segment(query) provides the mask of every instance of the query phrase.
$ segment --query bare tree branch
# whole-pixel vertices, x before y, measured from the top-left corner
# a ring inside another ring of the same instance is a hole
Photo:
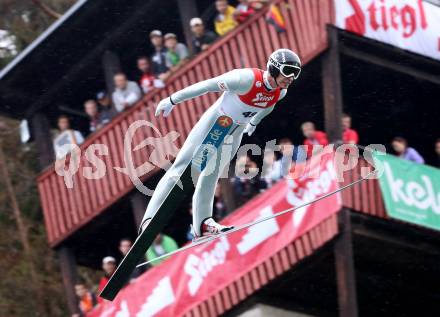
[[[49,16],[53,18],[57,19],[61,17],[61,14],[52,9],[47,5],[39,0],[32,0],[33,3],[38,7],[45,13]]]
[[[40,292],[40,283],[35,266],[33,260],[31,246],[29,240],[28,232],[28,228],[22,216],[21,210],[19,206],[15,190],[13,187],[8,169],[4,152],[0,142],[0,170],[4,184],[6,185],[6,190],[8,194],[13,212],[13,217],[16,223],[20,239],[24,252],[26,258],[28,262],[32,283],[32,287],[34,288],[38,310],[40,313],[44,312],[44,302]]]

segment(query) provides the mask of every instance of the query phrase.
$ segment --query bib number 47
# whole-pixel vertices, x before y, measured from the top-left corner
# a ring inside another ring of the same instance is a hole
[[[243,112],[242,115],[246,118],[252,117],[258,113],[256,112],[252,112],[248,111],[250,112]]]

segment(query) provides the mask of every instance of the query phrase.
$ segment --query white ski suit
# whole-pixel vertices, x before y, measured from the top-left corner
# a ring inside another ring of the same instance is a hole
[[[202,116],[191,131],[179,152],[173,164],[159,182],[148,204],[142,223],[153,216],[186,168],[193,158],[195,153],[205,139],[210,130],[221,116],[228,116],[237,125],[222,142],[228,144],[228,151],[223,151],[220,145],[216,154],[211,160],[216,160],[215,168],[205,168],[196,179],[195,190],[192,201],[193,215],[193,225],[197,235],[200,235],[200,225],[207,218],[212,217],[214,193],[218,179],[225,167],[235,155],[239,147],[244,132],[250,135],[263,118],[273,110],[275,103],[285,96],[287,90],[278,88],[273,89],[267,80],[268,72],[257,69],[235,69],[220,76],[199,82],[174,93],[170,97],[163,100],[159,103],[156,114],[163,112],[166,117],[175,105],[182,102],[210,92],[223,92],[219,98]]]

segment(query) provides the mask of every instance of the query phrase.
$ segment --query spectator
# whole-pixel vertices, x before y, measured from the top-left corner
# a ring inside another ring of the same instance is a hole
[[[135,103],[141,98],[141,91],[139,87],[136,83],[132,81],[128,81],[125,74],[121,73],[114,74],[114,81],[116,89],[113,93],[113,101],[115,108],[117,112],[121,112]]]
[[[77,144],[78,145],[83,143],[84,141],[84,139],[82,135],[79,131],[75,130],[72,130],[70,127],[70,121],[67,115],[62,115],[58,117],[58,123],[57,121],[58,128],[60,133],[67,131],[71,131],[73,133],[73,137],[75,140],[75,144]]]
[[[149,59],[146,56],[142,56],[137,59],[137,66],[139,70],[141,73],[141,77],[139,81],[140,86],[145,94],[152,90],[154,88],[162,88],[164,87],[164,83],[159,79],[155,78],[154,74],[151,71],[151,67]]]
[[[182,43],[177,43],[177,36],[173,33],[168,33],[164,36],[165,44],[166,49],[167,47],[166,59],[167,65],[172,72],[177,70],[181,66],[188,60],[188,50],[186,46]]]
[[[77,283],[75,286],[75,292],[78,299],[78,304],[80,311],[81,315],[78,316],[84,316],[88,313],[93,309],[93,307],[97,305],[97,299],[94,293],[89,290],[84,283]]]
[[[99,123],[101,127],[109,123],[113,118],[116,114],[115,111],[112,106],[111,101],[111,100],[108,95],[105,91],[100,91],[102,92],[98,92],[96,97],[99,107]]]
[[[176,242],[170,237],[166,235],[162,234],[158,234],[153,243],[148,250],[146,255],[148,261],[152,260],[160,256],[178,249],[178,246]],[[164,259],[160,259],[162,260],[158,260],[151,263],[152,266],[156,266],[160,264],[160,263],[164,261]]]
[[[307,153],[307,158],[309,158],[323,147],[329,144],[326,133],[321,131],[316,130],[314,123],[310,122],[304,122],[301,126],[302,131],[305,138],[304,143],[306,147]],[[315,146],[317,145],[322,145],[320,146]]]
[[[119,250],[123,258],[124,257],[125,257],[132,246],[132,244],[133,244],[131,240],[127,238],[124,238],[120,240],[119,246]],[[140,267],[136,267],[130,276],[130,282],[131,282],[141,275],[143,273],[143,269]]]
[[[72,149],[72,144],[79,145],[84,142],[84,138],[80,132],[76,130],[72,130],[70,127],[70,123],[69,118],[65,115],[60,115],[58,119],[57,123],[59,131],[58,135],[54,139],[53,144],[55,153],[57,159],[61,158],[68,154]]]
[[[236,28],[238,24],[234,17],[235,8],[229,5],[227,0],[216,0],[215,5],[216,5],[216,9],[218,13],[215,19],[214,24],[216,33],[220,36],[223,36],[235,28]]]
[[[264,184],[262,184],[259,176],[257,175],[254,177],[250,178],[247,175],[251,169],[257,168],[257,164],[248,157],[244,156],[237,159],[236,165],[236,170],[240,170],[242,175],[238,175],[234,177],[233,181],[233,185],[234,191],[236,198],[236,200],[241,206],[257,194],[264,188]]]
[[[395,137],[392,141],[392,146],[397,155],[401,158],[407,160],[417,163],[424,164],[424,160],[422,156],[413,148],[412,147],[408,147],[408,143],[407,140],[402,137]]]
[[[253,9],[257,11],[257,10],[261,10],[269,1],[270,0],[248,0],[249,4]]]
[[[436,141],[435,145],[436,161],[435,166],[439,168],[440,168],[440,138]]]
[[[125,256],[128,252],[132,246],[132,242],[131,240],[127,238],[124,238],[120,240],[119,246],[119,250],[122,256],[125,257]]]
[[[205,29],[203,22],[200,18],[196,17],[191,19],[190,22],[191,29],[193,36],[192,42],[194,50],[194,54],[197,54],[209,48],[210,45],[217,39],[217,35],[213,32]]]
[[[98,108],[97,104],[95,100],[89,99],[91,100],[87,100],[84,104],[84,107],[85,111],[89,118],[89,131],[92,133],[96,131],[100,128],[99,121],[99,117]]]
[[[254,15],[255,11],[250,4],[248,0],[239,0],[239,3],[236,8],[234,12],[234,16],[235,20],[239,23],[241,23],[245,22],[247,18],[249,18],[253,13]]]
[[[289,173],[291,167],[293,155],[293,150],[294,146],[291,140],[287,138],[283,138],[279,141],[279,145],[281,154],[281,158],[275,161],[273,166],[272,177],[274,181],[278,181]]]
[[[98,292],[102,291],[112,275],[115,272],[116,268],[116,261],[114,257],[108,256],[103,258],[102,263],[102,268],[104,272],[104,276],[100,279],[98,287]],[[100,303],[104,300],[100,297],[98,297],[98,302]]]
[[[272,172],[271,176],[274,181],[278,181],[282,178],[287,176],[291,170],[293,166],[292,164],[296,164],[297,162],[301,162],[305,161],[307,155],[302,146],[294,146],[292,142],[289,138],[282,138],[279,142],[280,150],[282,157],[274,163]]]
[[[358,134],[355,130],[351,129],[351,117],[347,114],[344,113],[342,116],[342,120],[343,136],[343,143],[348,144],[358,144],[359,140],[359,138]]]
[[[264,153],[263,162],[263,166],[262,170],[261,179],[262,184],[265,190],[271,187],[275,182],[276,181],[273,176],[275,172],[274,165],[275,165],[276,157],[274,151],[265,151]]]
[[[150,34],[150,40],[153,46],[155,51],[151,57],[152,65],[152,71],[155,76],[164,81],[168,78],[170,74],[169,69],[166,62],[166,57],[167,49],[163,45],[163,41],[162,32],[158,30],[153,30]]]

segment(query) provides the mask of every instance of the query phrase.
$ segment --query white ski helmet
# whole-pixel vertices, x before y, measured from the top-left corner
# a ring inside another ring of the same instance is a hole
[[[299,76],[301,71],[301,63],[300,59],[297,54],[292,51],[288,49],[282,48],[284,49],[279,49],[273,52],[270,56],[267,63],[267,69],[270,75],[275,79],[280,73],[286,77],[292,77],[296,80]]]

